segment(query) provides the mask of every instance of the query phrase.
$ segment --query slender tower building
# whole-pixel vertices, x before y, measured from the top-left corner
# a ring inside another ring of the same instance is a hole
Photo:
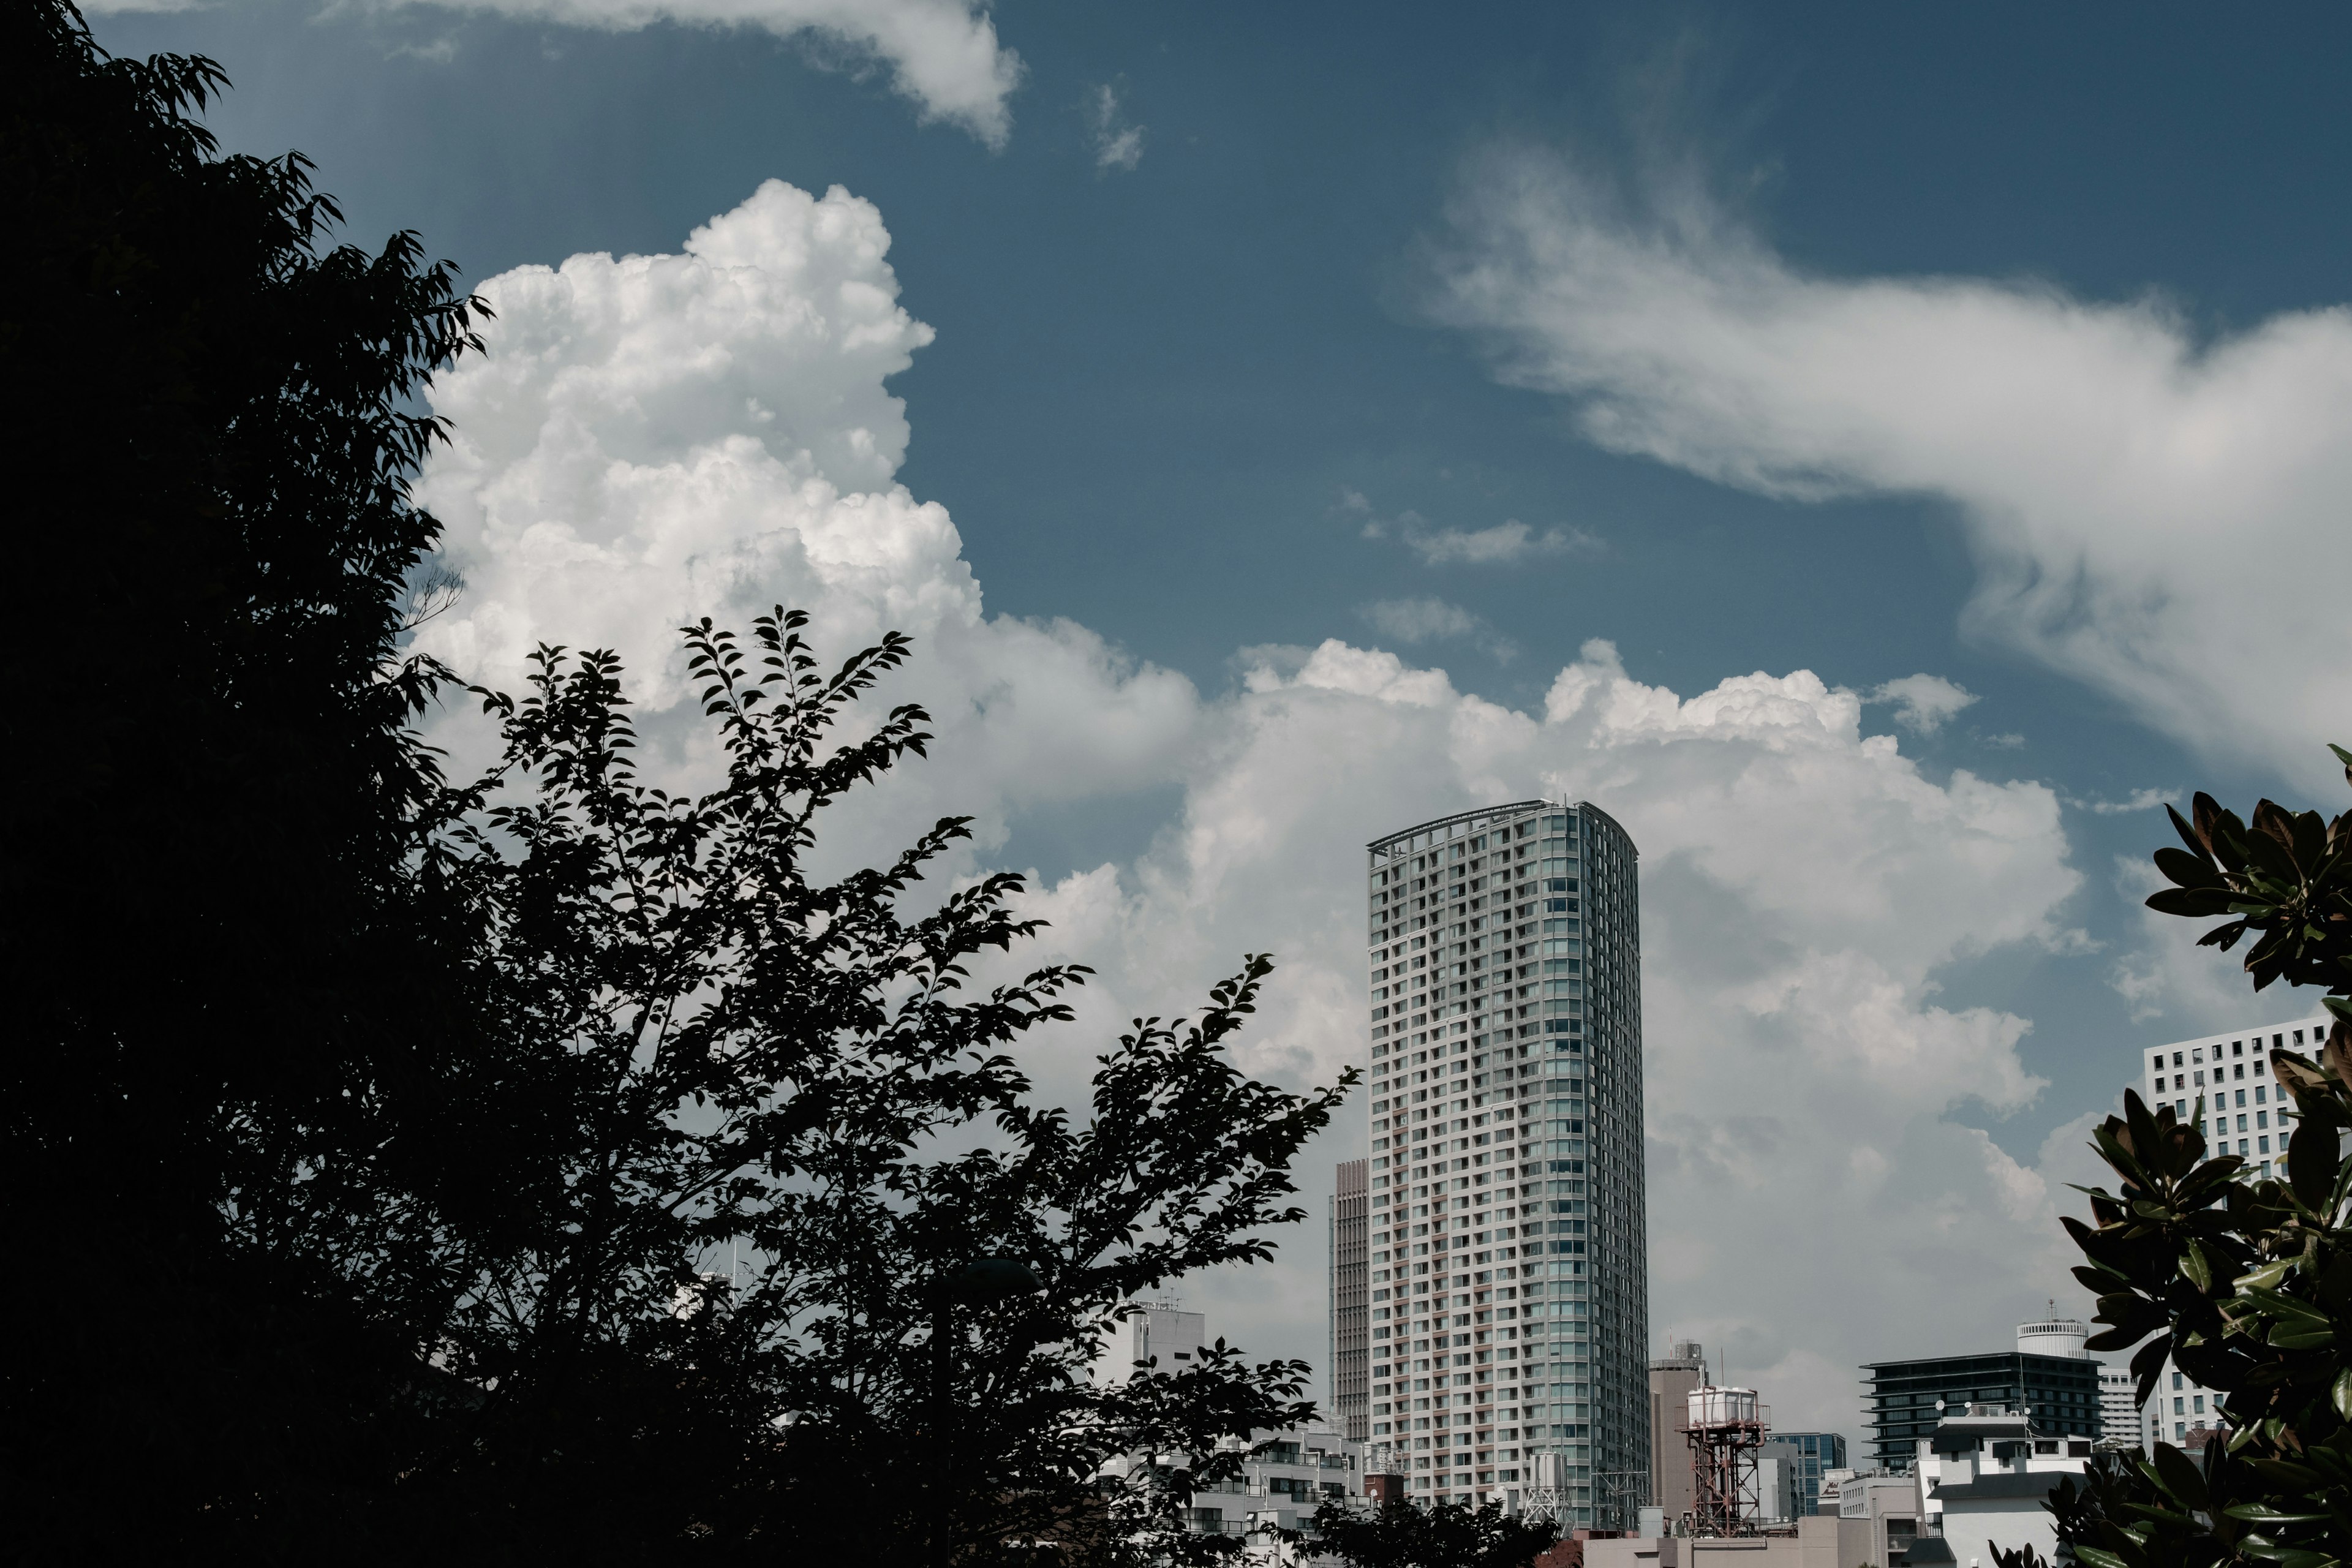
[[[1335,1249],[1334,1300],[1366,1301],[1369,1338],[1334,1331],[1337,1387],[1368,1389],[1368,1472],[1382,1465],[1414,1500],[1496,1498],[1515,1507],[1549,1507],[1562,1524],[1632,1529],[1630,1510],[1649,1494],[1645,1230],[1636,849],[1619,824],[1593,805],[1527,801],[1427,822],[1370,845],[1370,1133],[1363,1250]],[[1353,1268],[1365,1275],[1360,1295],[1339,1274]]]

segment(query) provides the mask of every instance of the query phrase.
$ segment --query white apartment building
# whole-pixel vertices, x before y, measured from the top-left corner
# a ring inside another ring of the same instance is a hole
[[[1204,1313],[1182,1310],[1175,1300],[1136,1303],[1139,1310],[1103,1328],[1092,1369],[1098,1386],[1123,1385],[1148,1363],[1156,1363],[1156,1371],[1173,1373],[1191,1366],[1207,1343]]]
[[[2281,1047],[2312,1055],[2325,1038],[2329,1021],[2321,1016],[2176,1042],[2141,1052],[2135,1085],[2151,1109],[2168,1104],[2184,1121],[2194,1118],[2211,1142],[2213,1153],[2235,1153],[2247,1161],[2251,1175],[2276,1174],[2275,1161],[2283,1156],[2291,1112],[2267,1068],[2267,1050]]]
[[[1298,1427],[1254,1431],[1247,1439],[1225,1438],[1218,1450],[1243,1455],[1240,1475],[1203,1486],[1194,1493],[1184,1524],[1193,1533],[1233,1537],[1242,1544],[1233,1561],[1256,1568],[1284,1568],[1315,1560],[1310,1524],[1315,1511],[1328,1501],[1365,1508],[1361,1447],[1328,1423],[1311,1421]],[[1105,1329],[1092,1370],[1098,1385],[1120,1385],[1145,1370],[1177,1373],[1194,1364],[1210,1342],[1203,1312],[1183,1310],[1175,1300],[1134,1303],[1139,1310]],[[1129,1455],[1105,1467],[1108,1474],[1125,1475],[1138,1457]],[[1303,1546],[1284,1541],[1280,1531],[1307,1531],[1311,1540]]]
[[[2093,1451],[2093,1442],[2038,1426],[2022,1410],[1972,1404],[1958,1413],[1947,1412],[1930,1437],[1919,1439],[1912,1469],[1922,1490],[1924,1534],[1940,1537],[1950,1553],[1942,1561],[1989,1561],[1996,1552],[2032,1547],[2047,1562],[2058,1556],[2054,1517],[2043,1506],[2062,1477],[2084,1473]]]
[[[2211,1153],[2233,1153],[2247,1161],[2246,1174],[2253,1179],[2278,1174],[2294,1118],[2291,1106],[2268,1070],[2268,1051],[2284,1048],[2313,1056],[2326,1037],[2330,1022],[2324,1015],[2179,1041],[2139,1051],[2135,1087],[2152,1109],[2168,1104],[2181,1120],[2194,1120],[2210,1142]],[[2156,1441],[2184,1442],[2193,1429],[2218,1427],[2221,1394],[2200,1385],[2168,1361],[2149,1405],[2140,1410],[2136,1426],[2151,1447]]]
[[[2136,1382],[2126,1366],[2101,1365],[2098,1374],[2101,1446],[2128,1448],[2142,1447]]]

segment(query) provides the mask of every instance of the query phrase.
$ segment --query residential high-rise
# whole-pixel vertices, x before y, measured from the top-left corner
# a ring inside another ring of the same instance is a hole
[[[1369,1342],[1364,1353],[1371,1444],[1417,1499],[1496,1497],[1516,1506],[1538,1489],[1564,1524],[1631,1528],[1650,1471],[1637,852],[1621,826],[1591,805],[1524,801],[1426,822],[1369,845],[1370,998]]]
[[[1369,1435],[1368,1392],[1367,1161],[1359,1159],[1339,1163],[1331,1215],[1329,1247],[1331,1263],[1329,1287],[1331,1421],[1351,1441],[1361,1443]]]

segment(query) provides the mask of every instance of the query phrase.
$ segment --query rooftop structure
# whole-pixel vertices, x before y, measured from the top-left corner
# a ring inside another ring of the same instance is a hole
[[[1106,1328],[1092,1367],[1097,1383],[1107,1387],[1124,1384],[1147,1364],[1165,1373],[1179,1372],[1192,1364],[1207,1344],[1204,1313],[1185,1311],[1172,1300],[1134,1303],[1138,1310]]]
[[[1758,1486],[1758,1458],[1769,1429],[1769,1412],[1752,1389],[1707,1385],[1694,1389],[1687,1396],[1684,1430],[1693,1477],[1692,1533],[1702,1536],[1733,1536],[1751,1533],[1765,1515]]]
[[[2087,1436],[2053,1432],[2014,1406],[1971,1405],[1948,1413],[1930,1435],[1917,1441],[1912,1468],[1922,1489],[1924,1532],[1952,1543],[1954,1556],[1989,1557],[1981,1542],[2001,1551],[2032,1545],[2046,1562],[2059,1554],[2053,1519],[2043,1505],[2062,1476],[2083,1474],[2095,1447]]]

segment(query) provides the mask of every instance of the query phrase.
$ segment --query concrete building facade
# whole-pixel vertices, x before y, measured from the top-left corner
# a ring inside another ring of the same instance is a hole
[[[1644,1367],[1647,1343],[1637,851],[1620,826],[1596,806],[1536,799],[1421,823],[1368,846],[1370,1093],[1366,1373],[1370,1445],[1391,1447],[1411,1496],[1518,1500],[1536,1486],[1534,1460],[1549,1455],[1544,1489],[1566,1525],[1630,1528],[1652,1468]]]
[[[1702,1346],[1695,1342],[1678,1342],[1669,1345],[1667,1354],[1649,1363],[1649,1414],[1652,1462],[1648,1500],[1669,1525],[1692,1512],[1695,1501],[1695,1483],[1685,1435],[1689,1394],[1709,1382]]]

